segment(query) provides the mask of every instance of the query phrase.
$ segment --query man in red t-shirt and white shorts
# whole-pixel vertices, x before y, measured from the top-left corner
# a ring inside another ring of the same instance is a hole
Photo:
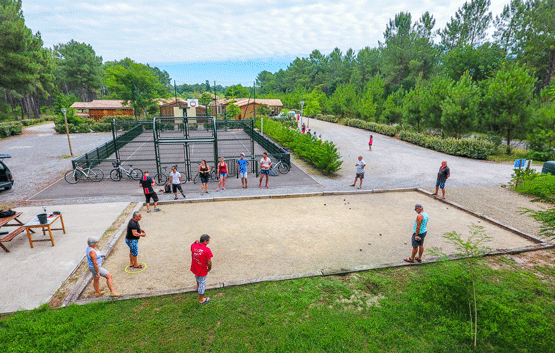
[[[206,281],[206,277],[212,266],[211,258],[213,257],[211,250],[207,246],[210,241],[210,236],[204,233],[200,238],[191,245],[192,261],[190,270],[194,273],[196,279],[199,296],[199,303],[204,304],[209,302],[211,298],[209,297],[204,297]]]

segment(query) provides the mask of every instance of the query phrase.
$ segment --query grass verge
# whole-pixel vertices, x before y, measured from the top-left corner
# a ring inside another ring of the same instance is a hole
[[[290,281],[262,283],[209,291],[212,301],[206,305],[199,305],[197,295],[193,293],[143,299],[99,303],[54,310],[44,306],[36,310],[16,313],[0,319],[0,343],[3,352],[93,352],[122,351],[145,352],[208,351],[219,352],[359,352],[363,351],[404,352],[469,352],[471,347],[468,307],[469,296],[468,289],[469,278],[463,266],[448,261],[429,265],[363,272],[350,275],[299,279]],[[476,288],[478,299],[478,345],[474,352],[550,352],[555,342],[555,297],[553,289],[555,270],[553,266],[537,264],[553,263],[553,250],[545,250],[540,260],[514,261],[514,255],[478,260]]]

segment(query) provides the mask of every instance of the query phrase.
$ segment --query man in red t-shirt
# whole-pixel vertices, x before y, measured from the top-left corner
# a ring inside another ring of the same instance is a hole
[[[197,283],[197,288],[199,295],[199,303],[204,304],[210,301],[211,297],[204,297],[205,286],[206,282],[206,277],[212,266],[211,258],[213,257],[211,250],[207,246],[210,241],[210,235],[204,234],[200,237],[200,241],[196,241],[191,245],[192,261],[190,270],[194,273]]]

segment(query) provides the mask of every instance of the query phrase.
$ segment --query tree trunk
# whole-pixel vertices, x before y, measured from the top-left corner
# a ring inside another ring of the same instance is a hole
[[[511,152],[511,147],[510,143],[511,139],[511,129],[509,128],[507,128],[507,154],[510,154]]]

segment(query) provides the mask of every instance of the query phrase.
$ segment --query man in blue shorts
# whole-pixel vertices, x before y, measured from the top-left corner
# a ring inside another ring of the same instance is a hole
[[[268,188],[268,177],[270,172],[270,168],[272,163],[270,158],[268,157],[266,152],[263,153],[263,158],[260,159],[260,173],[259,188],[260,188],[262,183],[262,179],[266,176],[266,182],[265,187]]]
[[[138,242],[141,237],[146,237],[146,232],[140,228],[139,222],[142,217],[141,213],[139,211],[135,211],[132,218],[128,223],[126,236],[125,243],[129,246],[130,250],[130,267],[140,269],[144,267],[142,264],[140,265],[137,260],[138,254]]]
[[[240,179],[241,177],[242,186],[243,188],[247,188],[247,172],[249,163],[248,159],[245,159],[245,153],[241,153],[240,157],[237,161],[237,169],[239,173]]]
[[[427,235],[427,225],[429,217],[427,213],[423,212],[423,206],[420,204],[416,204],[414,209],[418,213],[414,225],[414,232],[411,238],[412,252],[411,257],[403,259],[406,262],[413,263],[415,260],[420,263],[422,260],[422,256],[424,249],[423,245],[425,236]],[[418,253],[418,257],[416,257],[417,251]]]
[[[447,162],[443,160],[437,176],[435,193],[433,195],[437,197],[438,193],[440,187],[442,191],[442,199],[445,199],[445,184],[450,175],[450,170],[447,166]]]
[[[149,206],[151,198],[152,198],[154,205],[154,211],[161,211],[157,206],[159,200],[157,195],[153,188],[155,184],[148,171],[145,171],[140,181],[140,185],[143,190],[145,196],[146,202],[147,213],[150,213],[150,209]]]

